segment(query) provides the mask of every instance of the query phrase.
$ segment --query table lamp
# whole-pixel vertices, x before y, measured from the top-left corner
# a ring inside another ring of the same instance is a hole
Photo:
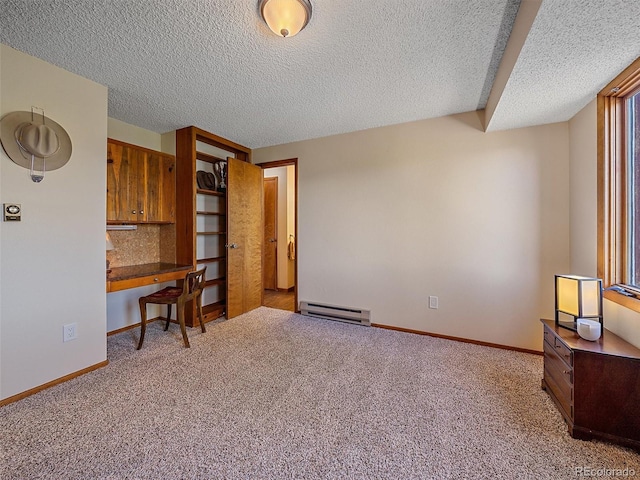
[[[555,275],[555,310],[556,308],[555,321],[556,325],[570,330],[577,331],[577,323],[578,319],[587,319],[600,321],[601,327],[603,323],[602,304],[602,279],[573,275]]]

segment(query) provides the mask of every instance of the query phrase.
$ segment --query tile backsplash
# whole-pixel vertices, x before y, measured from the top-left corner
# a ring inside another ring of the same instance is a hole
[[[139,224],[136,230],[110,230],[109,234],[115,249],[106,253],[106,257],[110,262],[112,268],[117,267],[150,263],[163,262],[175,263],[175,225]]]

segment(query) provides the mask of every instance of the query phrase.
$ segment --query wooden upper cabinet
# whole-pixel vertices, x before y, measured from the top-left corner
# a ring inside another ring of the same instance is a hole
[[[169,155],[157,153],[149,153],[144,163],[145,167],[145,186],[144,197],[146,200],[146,206],[143,214],[145,222],[172,223],[175,221],[176,174],[175,169],[175,158]]]
[[[175,223],[176,172],[174,156],[129,144],[108,138],[107,147],[107,202],[106,211],[108,223]]]

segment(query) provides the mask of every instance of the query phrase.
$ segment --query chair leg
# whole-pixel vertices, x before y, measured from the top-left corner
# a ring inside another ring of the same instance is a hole
[[[197,311],[199,318],[202,333],[206,333],[205,325],[202,310],[202,294],[198,295],[196,299]]]
[[[164,329],[164,331],[167,331],[169,327],[171,316],[172,304],[168,303],[170,304],[167,304],[167,316],[166,323]]]
[[[137,350],[141,349],[144,339],[146,328],[146,303],[145,299],[140,297],[139,302],[141,317],[141,326],[139,342],[137,348]]]
[[[186,348],[190,348],[188,337],[186,332],[186,328],[184,316],[184,311],[185,307],[184,302],[178,302],[177,309],[177,314],[184,342]]]

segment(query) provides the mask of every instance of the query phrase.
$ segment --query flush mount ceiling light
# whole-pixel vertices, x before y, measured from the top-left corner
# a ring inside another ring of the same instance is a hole
[[[303,29],[308,23],[311,17],[312,11],[312,7],[309,0],[260,0],[260,13],[265,22],[275,34],[284,37],[293,37]]]

